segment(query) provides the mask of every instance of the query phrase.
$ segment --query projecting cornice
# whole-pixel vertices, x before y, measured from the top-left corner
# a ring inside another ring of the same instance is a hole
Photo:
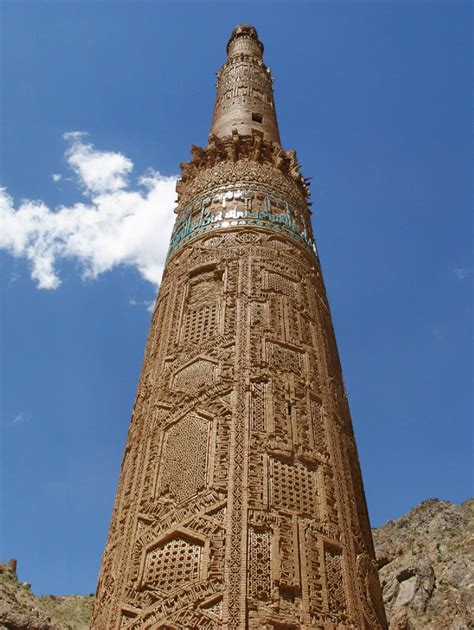
[[[217,164],[227,161],[234,163],[244,160],[257,162],[261,164],[269,164],[291,180],[305,199],[309,198],[309,182],[300,172],[300,166],[294,150],[285,151],[280,145],[272,141],[266,141],[261,134],[255,132],[251,135],[239,135],[235,129],[231,136],[220,138],[212,134],[209,137],[208,147],[202,148],[192,144],[191,149],[192,158],[189,162],[180,164],[182,175],[181,179],[177,182],[176,189],[180,201],[186,190],[203,170],[215,167]]]

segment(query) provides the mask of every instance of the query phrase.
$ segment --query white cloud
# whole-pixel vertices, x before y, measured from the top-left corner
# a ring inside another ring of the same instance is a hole
[[[468,277],[472,274],[472,271],[469,269],[459,267],[452,270],[457,279],[462,281],[463,280]]]
[[[133,168],[133,162],[121,153],[105,151],[97,151],[92,144],[86,142],[87,132],[66,132],[63,136],[70,144],[66,152],[67,162],[78,177],[79,181],[90,194],[100,194],[117,191],[127,187],[128,177]]]
[[[151,170],[133,185],[128,180],[134,165],[124,154],[97,150],[87,141],[85,132],[69,132],[63,135],[69,144],[65,156],[77,178],[77,183],[89,199],[86,203],[78,202],[71,206],[61,206],[53,210],[41,201],[26,200],[16,205],[5,189],[0,189],[0,247],[18,258],[26,258],[31,266],[31,277],[36,281],[39,288],[54,289],[61,285],[56,264],[63,259],[74,259],[80,262],[85,277],[95,277],[122,264],[136,267],[144,278],[158,287],[160,280],[174,219],[175,191],[176,177],[167,177]]]
[[[52,178],[55,183],[56,183],[61,180],[62,176],[61,174],[54,173],[53,175],[52,173]]]
[[[132,299],[128,302],[130,306],[144,306],[146,307],[148,311],[152,313],[154,309],[155,301],[147,300],[138,300]]]
[[[31,419],[31,416],[22,412],[20,412],[13,418],[12,423],[15,424],[23,424],[27,422]]]

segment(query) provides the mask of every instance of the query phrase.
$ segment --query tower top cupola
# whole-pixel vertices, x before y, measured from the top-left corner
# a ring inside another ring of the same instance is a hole
[[[227,45],[227,60],[217,74],[217,96],[210,133],[221,138],[235,134],[244,135],[260,134],[266,140],[280,144],[280,138],[276,116],[273,95],[273,80],[269,69],[263,62],[263,46],[254,27],[247,24],[240,24],[234,28]]]
[[[239,54],[243,54],[252,55],[261,58],[264,50],[264,46],[260,41],[255,27],[247,24],[240,24],[235,27],[231,35],[227,44],[227,53],[229,58]]]

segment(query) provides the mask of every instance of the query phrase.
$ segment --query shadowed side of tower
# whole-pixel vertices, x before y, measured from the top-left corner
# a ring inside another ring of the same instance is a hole
[[[295,153],[281,148],[273,99],[272,78],[262,59],[263,47],[253,26],[241,25],[234,29],[227,47],[228,58],[218,75],[217,99],[207,148],[192,147],[192,161],[182,165],[177,216],[163,279],[152,320],[99,581],[92,629],[291,629],[295,630],[384,629],[386,624],[357,454],[325,290],[312,234],[306,181],[300,173]]]

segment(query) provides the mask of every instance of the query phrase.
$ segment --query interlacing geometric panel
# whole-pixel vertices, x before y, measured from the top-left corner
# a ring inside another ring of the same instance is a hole
[[[280,568],[280,586],[289,590],[298,591],[300,586],[300,576],[299,567],[297,559],[298,551],[298,536],[296,523],[296,519],[282,517],[279,521],[279,546]]]
[[[222,289],[222,282],[220,277],[214,272],[201,273],[192,283],[187,300],[187,304],[182,332],[182,344],[200,344],[210,336],[217,334],[218,330],[219,312],[219,299]]]
[[[210,335],[216,334],[218,317],[218,308],[217,304],[207,304],[198,306],[194,308],[190,306],[186,312],[182,340],[184,344],[200,344]]]
[[[324,573],[323,560],[321,556],[321,551],[318,538],[312,531],[306,531],[306,562],[305,571],[308,587],[308,595],[310,611],[315,612],[322,610],[324,602]]]
[[[261,600],[266,600],[270,599],[271,589],[271,535],[269,531],[261,531],[251,528],[249,531],[248,553],[249,559],[249,596]]]
[[[154,588],[165,590],[172,590],[184,583],[189,583],[199,579],[202,553],[202,546],[182,538],[177,537],[148,552],[146,556],[143,583],[153,585]]]
[[[329,610],[332,612],[344,612],[346,609],[346,602],[342,564],[342,554],[341,550],[334,547],[325,545],[325,563],[328,601]]]
[[[336,496],[334,473],[330,466],[326,466],[323,470],[323,477],[325,501],[325,518],[333,523],[337,523],[338,519],[338,512]]]
[[[267,349],[269,357],[269,366],[275,369],[291,371],[295,373],[300,374],[303,366],[302,355],[301,353],[285,346],[269,342],[267,344]]]
[[[273,99],[271,75],[262,58],[263,47],[253,26],[239,25],[232,34],[227,48],[228,58],[218,74],[216,105],[207,147],[191,147],[191,159],[181,166],[175,224],[156,307],[151,324],[98,585],[91,630],[357,630],[387,630],[357,454],[327,299],[313,237],[307,180],[302,176],[295,152],[281,146]]]
[[[180,502],[194,495],[205,488],[207,476],[208,445],[210,425],[210,421],[194,413],[191,413],[166,430],[159,474],[158,495],[165,494]]]
[[[326,435],[321,405],[318,401],[311,399],[311,416],[313,428],[313,436],[316,450],[322,453],[325,453],[327,449]]]
[[[209,385],[213,383],[216,377],[216,371],[217,367],[215,363],[203,359],[199,359],[193,363],[176,373],[174,380],[174,388],[190,391],[193,391],[200,388],[204,385]]]
[[[259,432],[264,432],[266,429],[266,394],[267,384],[263,382],[253,382],[251,385],[251,430]]]
[[[291,512],[305,514],[315,517],[317,512],[316,491],[316,479],[315,470],[307,467],[307,466],[298,462],[292,463],[273,458],[271,461],[270,485],[271,491],[271,503],[277,509]]]
[[[296,283],[288,278],[278,273],[268,272],[268,289],[282,294],[292,298],[295,296],[295,291]]]

